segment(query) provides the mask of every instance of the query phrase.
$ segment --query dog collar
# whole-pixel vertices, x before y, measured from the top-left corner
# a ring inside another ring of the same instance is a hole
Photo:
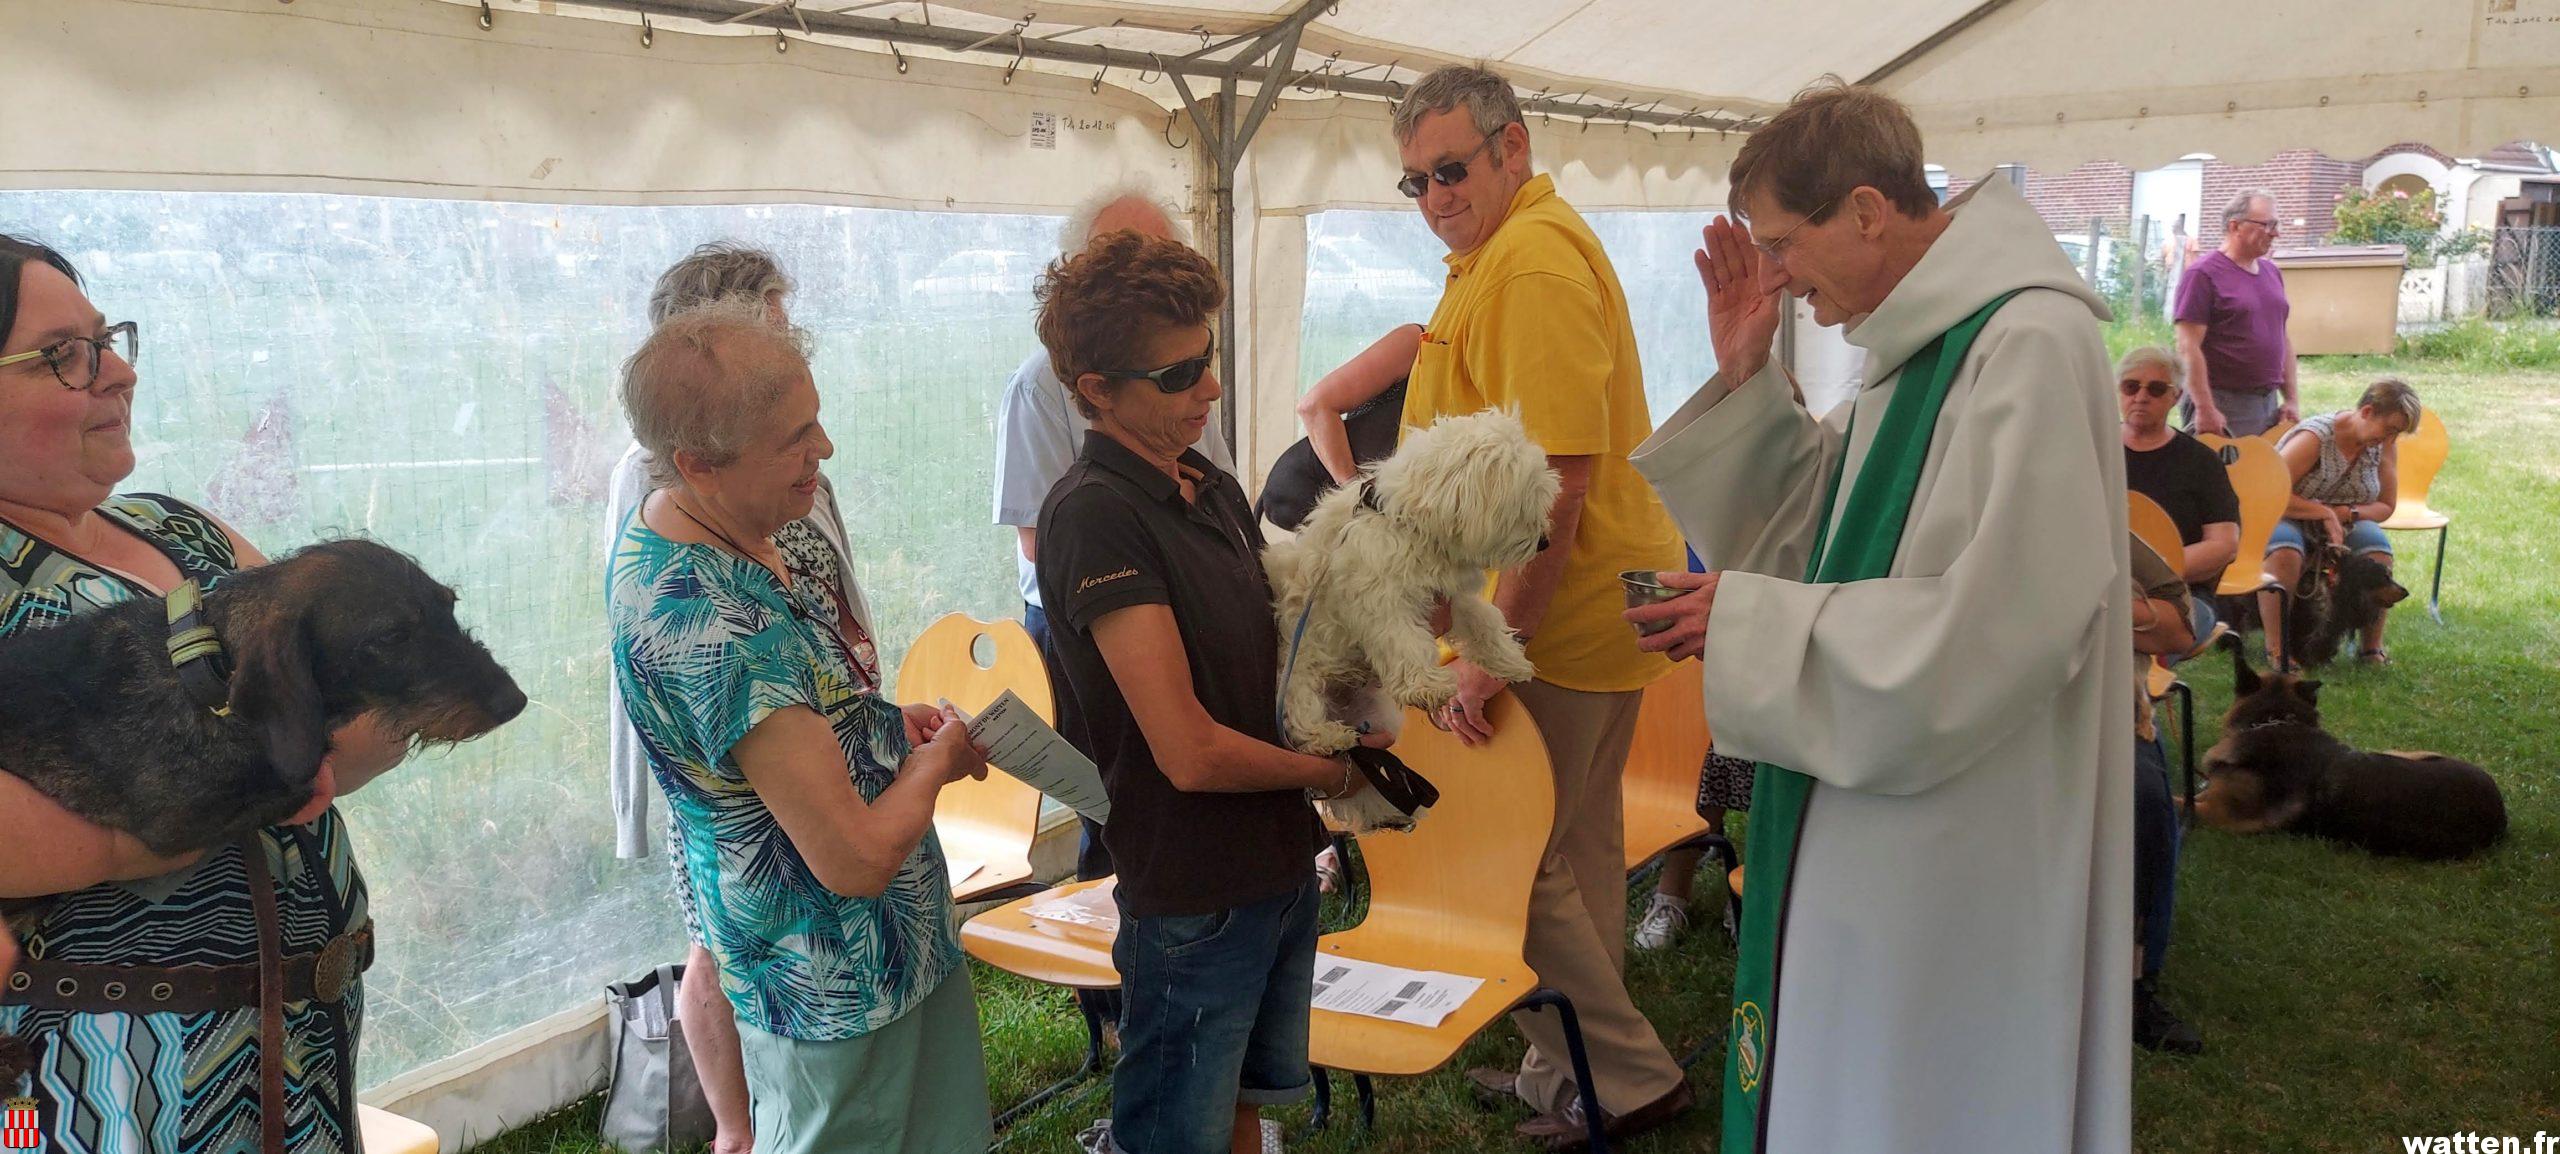
[[[166,599],[169,634],[167,649],[182,689],[190,699],[220,719],[230,717],[228,681],[232,669],[230,660],[214,629],[204,620],[202,603],[203,593],[198,583],[190,579],[172,591]]]
[[[1377,494],[1374,474],[1361,478],[1359,505],[1372,511],[1383,513],[1383,509]]]

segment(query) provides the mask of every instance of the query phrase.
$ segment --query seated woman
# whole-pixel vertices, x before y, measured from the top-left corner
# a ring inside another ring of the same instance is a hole
[[[954,928],[945,862],[930,823],[942,787],[987,770],[963,727],[931,708],[892,706],[850,638],[851,609],[816,534],[783,532],[812,511],[820,462],[832,454],[801,340],[751,303],[687,312],[657,329],[625,366],[621,395],[635,437],[649,453],[653,491],[624,523],[607,581],[615,667],[625,708],[670,808],[678,850],[740,1034],[756,1150],[764,1153],[984,1150],[992,1133],[976,1008]]]
[[[2278,448],[2294,481],[2285,521],[2279,522],[2269,540],[2265,556],[2266,572],[2288,589],[2300,581],[2307,546],[2316,534],[2321,545],[2343,544],[2352,555],[2373,557],[2387,568],[2392,564],[2392,547],[2379,522],[2389,518],[2396,504],[2396,439],[2415,428],[2422,410],[2415,390],[2397,378],[2381,378],[2369,386],[2354,409],[2308,417],[2286,434]],[[2286,645],[2281,597],[2270,591],[2258,594],[2269,662],[2282,668]],[[2361,624],[2362,644],[2359,659],[2369,664],[2388,664],[2383,638],[2386,613],[2378,611]]]
[[[1192,448],[1219,396],[1210,320],[1226,295],[1214,265],[1182,244],[1121,231],[1052,266],[1041,282],[1038,332],[1073,402],[1091,423],[1080,453],[1045,502],[1036,525],[1040,588],[1055,646],[1113,808],[1103,836],[1119,871],[1115,894],[1123,916],[1113,953],[1126,996],[1109,1119],[1079,1137],[1085,1151],[1192,1154],[1263,1148],[1258,1109],[1307,1096],[1309,1008],[1319,900],[1310,860],[1322,833],[1307,796],[1349,797],[1365,780],[1350,760],[1303,755],[1281,745],[1275,713],[1282,645],[1259,555],[1263,539],[1237,481]]]
[[[357,1036],[363,1001],[360,975],[318,964],[324,952],[365,963],[373,956],[367,891],[333,795],[351,792],[401,760],[409,743],[361,718],[337,731],[311,805],[288,821],[206,854],[156,859],[130,837],[90,826],[3,771],[0,786],[0,899],[56,895],[22,943],[0,922],[0,977],[40,966],[45,980],[14,991],[0,981],[0,1031],[30,1044],[39,1128],[63,1154],[172,1150],[215,1154],[284,1149],[289,1125],[295,1149],[344,1150],[356,1148]],[[191,579],[208,588],[266,558],[210,513],[169,496],[113,494],[133,469],[136,327],[110,323],[86,297],[74,267],[51,247],[0,234],[0,557],[0,638],[167,591]],[[275,932],[288,976],[281,1009],[281,1054],[270,1050],[261,1008],[260,892],[273,893]],[[203,981],[171,998],[161,974],[182,966]],[[17,1095],[15,1081],[0,1083],[0,1099]]]

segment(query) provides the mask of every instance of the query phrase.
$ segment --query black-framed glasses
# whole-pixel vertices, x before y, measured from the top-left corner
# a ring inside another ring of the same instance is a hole
[[[85,391],[94,391],[104,353],[113,351],[130,365],[135,361],[138,351],[138,324],[127,321],[108,326],[98,337],[68,337],[33,350],[0,357],[0,368],[41,358],[63,387]]]
[[[2120,382],[2120,392],[2124,397],[2131,398],[2139,393],[2146,394],[2155,399],[2167,397],[2174,391],[2174,386],[2166,381],[2125,379]]]
[[[1464,157],[1442,164],[1424,174],[1406,174],[1395,186],[1406,198],[1419,199],[1427,189],[1427,182],[1435,182],[1445,187],[1459,185],[1469,177],[1473,160],[1482,155],[1497,141],[1498,136],[1489,135],[1482,139],[1477,147]]]
[[[1183,393],[1198,385],[1210,368],[1215,358],[1216,348],[1214,338],[1204,353],[1152,370],[1094,370],[1097,375],[1118,379],[1142,379],[1150,382],[1161,393],[1171,395]]]

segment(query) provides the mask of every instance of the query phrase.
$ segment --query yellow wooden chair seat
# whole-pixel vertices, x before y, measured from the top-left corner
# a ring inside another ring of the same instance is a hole
[[[2172,670],[2154,659],[2149,666],[2146,689],[2150,697],[2156,700],[2165,697],[2177,683],[2178,679]]]
[[[1728,875],[1728,884],[1731,892],[1737,899],[1743,895],[1744,887],[1744,866],[1735,866]]]
[[[2433,408],[2425,408],[2416,427],[2400,440],[2397,450],[2397,491],[2394,512],[2380,524],[2386,531],[2430,531],[2438,533],[2428,601],[2429,614],[2441,623],[2440,599],[2444,552],[2452,515],[2433,509],[2430,503],[2432,485],[2450,454],[2449,432]]]
[[[1683,660],[1644,691],[1635,734],[1622,779],[1622,816],[1627,869],[1632,872],[1669,849],[1708,833],[1709,825],[1696,811],[1701,770],[1711,739],[1703,703],[1701,663]]]
[[[2382,529],[2398,531],[2423,531],[2440,529],[2450,524],[2452,519],[2449,515],[2431,509],[2422,501],[2403,499],[2396,504],[2392,516],[2381,523]]]
[[[1010,620],[988,622],[954,612],[934,622],[911,645],[897,674],[896,699],[900,704],[934,704],[945,700],[974,715],[1010,689],[1046,721],[1054,718],[1053,698],[1038,647],[1021,624]],[[937,801],[934,822],[947,860],[956,866],[951,882],[955,901],[966,903],[1025,884],[1034,877],[1030,854],[1037,831],[1042,794],[1010,775],[991,771],[983,781],[963,780],[944,788]],[[982,645],[992,657],[987,664],[978,659]]]
[[[359,1104],[358,1117],[362,1149],[368,1154],[437,1154],[440,1147],[439,1136],[432,1128],[411,1119],[368,1105]]]
[[[979,914],[961,927],[961,944],[971,956],[993,967],[1043,983],[1078,989],[1110,989],[1120,984],[1112,956],[1114,933],[1100,928],[1030,916],[1025,910],[1032,905],[1078,894],[1104,884],[1108,879],[1067,883]]]

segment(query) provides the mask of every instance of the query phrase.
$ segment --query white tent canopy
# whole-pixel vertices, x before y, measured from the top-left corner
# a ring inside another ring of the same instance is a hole
[[[2407,140],[2470,156],[2515,139],[2560,139],[2560,0],[2284,0],[2243,8],[2202,0],[2131,6],[2093,0],[1790,0],[1715,5],[1627,0],[1340,0],[1317,12],[1294,0],[797,0],[77,0],[0,2],[0,190],[323,193],[572,206],[818,205],[965,213],[1061,214],[1098,188],[1142,179],[1208,223],[1220,202],[1222,170],[1170,73],[1189,65],[1191,93],[1253,102],[1267,74],[1285,86],[1243,154],[1230,187],[1239,460],[1252,477],[1294,438],[1311,234],[1332,209],[1409,210],[1388,125],[1388,97],[1439,63],[1483,60],[1508,73],[1543,112],[1530,124],[1536,160],[1571,202],[1591,213],[1704,212],[1725,206],[1725,172],[1747,126],[1824,73],[1878,83],[1915,109],[1933,161],[1964,177],[2010,162],[2056,171],[2101,158],[2144,168],[2200,151],[2245,164],[2293,147],[2355,157]],[[439,1123],[450,1143],[594,1084],[592,1013],[396,1083],[396,1102]],[[1275,72],[1245,66],[1228,82],[1210,74],[1293,16],[1306,18],[1293,55]]]

